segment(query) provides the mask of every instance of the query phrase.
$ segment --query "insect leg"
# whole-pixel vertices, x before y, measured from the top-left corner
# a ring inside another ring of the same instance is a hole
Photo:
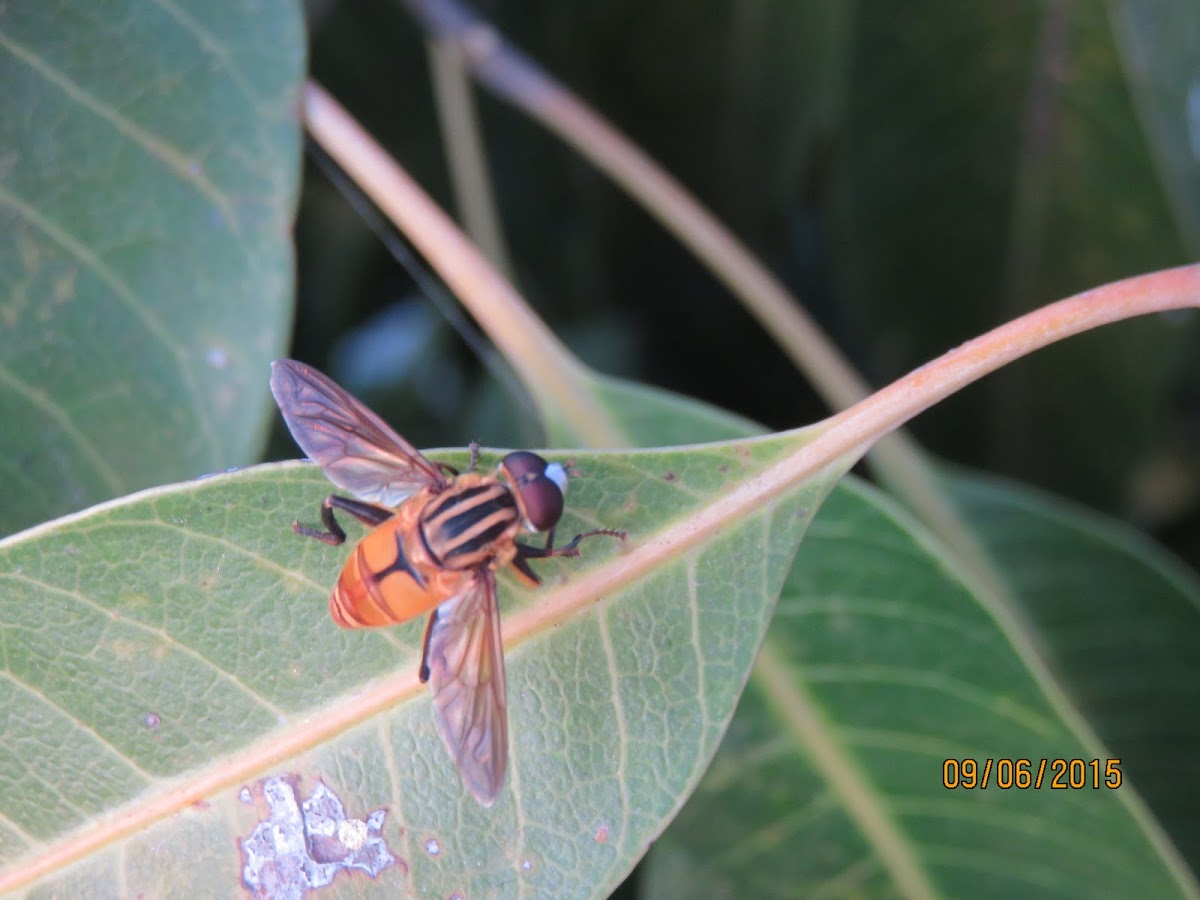
[[[326,531],[302,525],[297,521],[292,522],[293,531],[299,535],[314,538],[332,546],[338,546],[346,540],[346,533],[336,519],[333,513],[334,508],[344,510],[368,526],[377,526],[392,516],[392,511],[386,508],[336,495],[330,495],[322,502],[321,519]]]
[[[479,451],[479,444],[473,440],[469,445],[470,457],[467,471],[470,472],[474,470],[478,461]],[[433,461],[434,465],[444,472],[452,476],[457,476],[461,473],[457,468],[443,462],[437,461]]]
[[[437,609],[435,608],[427,621],[422,640],[422,653],[421,660],[418,672],[420,682],[424,684],[428,682],[430,675],[430,668],[428,664],[428,657],[430,644],[430,640],[434,624],[438,615]]]
[[[524,578],[528,581],[529,585],[534,587],[538,586],[542,583],[542,579],[533,570],[521,552],[526,549],[538,549],[536,548],[527,548],[519,542],[516,542],[517,550],[517,555],[513,558],[512,564]]]
[[[548,533],[545,547],[539,548],[517,543],[518,551],[517,559],[529,559],[546,558],[559,556],[570,557],[576,557],[580,555],[578,546],[585,538],[602,535],[614,537],[624,541],[627,536],[626,530],[610,529],[598,529],[585,532],[577,535],[567,544],[559,548],[554,547],[554,529]]]

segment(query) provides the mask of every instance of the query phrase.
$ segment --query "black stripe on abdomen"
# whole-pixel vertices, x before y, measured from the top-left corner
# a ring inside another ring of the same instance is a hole
[[[395,561],[386,568],[370,573],[366,577],[377,584],[383,581],[389,574],[396,573],[407,574],[423,590],[426,586],[426,580],[417,569],[415,569],[409,561],[404,551],[403,535],[397,530],[395,537],[397,555]]]
[[[464,568],[485,563],[490,556],[491,545],[509,529],[518,517],[515,500],[507,487],[497,482],[468,488],[460,492],[446,495],[430,504],[422,516],[421,531],[431,555],[442,564],[450,568]]]

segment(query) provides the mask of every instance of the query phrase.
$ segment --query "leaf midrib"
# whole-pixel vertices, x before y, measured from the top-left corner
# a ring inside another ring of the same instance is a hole
[[[190,805],[247,780],[259,772],[320,745],[411,698],[423,690],[415,671],[410,668],[370,683],[348,698],[332,698],[321,713],[277,732],[213,766],[193,772],[162,793],[139,799],[119,811],[79,830],[39,855],[0,874],[0,892],[22,886],[169,816]],[[631,535],[635,546],[563,585],[545,591],[541,601],[511,615],[505,626],[507,647],[569,619],[607,595],[619,592],[692,548],[701,545],[741,519],[759,513],[781,499],[788,490],[828,464],[814,453],[811,442],[792,451],[684,518],[666,524],[651,536]],[[308,464],[294,462],[257,466],[237,474],[284,470]],[[177,488],[149,490],[101,507],[127,504],[153,494],[173,492]],[[46,529],[46,525],[13,538],[23,538]],[[835,473],[827,471],[825,477],[832,482]],[[18,542],[11,538],[0,546]]]

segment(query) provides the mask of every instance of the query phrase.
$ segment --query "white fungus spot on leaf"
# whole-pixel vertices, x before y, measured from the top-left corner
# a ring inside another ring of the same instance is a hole
[[[310,798],[301,801],[295,777],[274,776],[259,783],[269,810],[269,817],[259,823],[246,839],[239,841],[244,858],[243,877],[245,885],[256,897],[297,900],[309,891],[329,885],[341,870],[362,870],[373,878],[383,870],[398,863],[381,836],[386,810],[375,810],[364,820],[346,818],[341,799],[321,782],[317,782]]]
[[[338,822],[337,831],[337,836],[342,845],[352,851],[357,851],[363,846],[368,837],[369,831],[367,821],[355,819],[349,819]]]

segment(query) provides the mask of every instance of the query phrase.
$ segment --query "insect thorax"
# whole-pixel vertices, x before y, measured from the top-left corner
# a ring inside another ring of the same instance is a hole
[[[429,502],[421,514],[421,534],[432,557],[448,569],[463,569],[492,564],[499,558],[504,563],[513,553],[513,539],[522,528],[515,498],[507,485],[491,477],[469,474],[456,479],[450,487]]]

